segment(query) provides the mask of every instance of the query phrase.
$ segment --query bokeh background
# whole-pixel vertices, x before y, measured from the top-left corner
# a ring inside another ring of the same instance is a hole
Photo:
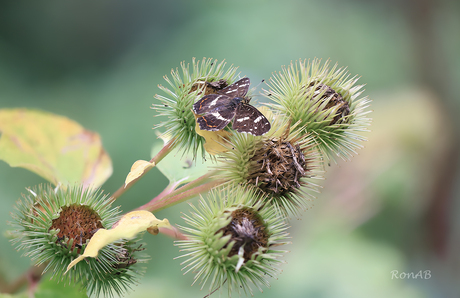
[[[26,107],[40,109],[67,116],[101,135],[105,148],[113,160],[114,174],[102,187],[109,193],[119,189],[134,160],[150,158],[150,148],[158,141],[152,127],[160,120],[149,107],[155,102],[152,95],[161,92],[156,85],[165,83],[162,77],[182,61],[191,62],[192,57],[211,57],[238,66],[242,76],[249,76],[253,82],[271,77],[271,73],[297,59],[322,58],[347,68],[351,74],[361,76],[359,82],[366,85],[365,94],[372,99],[373,121],[365,147],[350,161],[328,166],[322,192],[313,203],[313,207],[291,223],[292,245],[288,246],[282,273],[264,293],[255,292],[255,297],[460,297],[460,227],[459,146],[460,18],[460,2],[444,0],[364,1],[360,0],[208,1],[5,1],[0,1],[0,108]],[[173,260],[179,253],[172,240],[163,235],[147,237],[148,252],[152,257],[144,278],[126,297],[203,297],[206,293],[196,285],[192,287],[193,274],[182,276],[180,260]],[[45,182],[39,177],[23,169],[11,168],[0,160],[0,231],[4,234],[14,204],[26,187]],[[155,169],[118,201],[124,210],[131,210],[158,194],[168,181]],[[0,237],[0,276],[3,283],[12,282],[30,266],[30,260],[14,250],[5,237]],[[179,214],[190,209],[188,204],[181,204],[157,214],[159,218],[168,217],[173,223],[184,224]],[[395,279],[393,273],[395,269],[400,273],[424,273],[417,278]]]

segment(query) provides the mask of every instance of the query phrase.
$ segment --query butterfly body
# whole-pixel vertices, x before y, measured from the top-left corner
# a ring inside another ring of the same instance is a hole
[[[249,87],[250,82],[249,78],[244,78],[221,90],[216,94],[210,94],[203,97],[193,105],[193,110],[195,114],[203,116],[197,118],[197,122],[202,130],[215,131],[222,130],[233,120],[232,128],[238,132],[249,133],[258,136],[264,134],[270,130],[270,123],[263,114],[254,107],[249,104],[250,98],[246,97]]]

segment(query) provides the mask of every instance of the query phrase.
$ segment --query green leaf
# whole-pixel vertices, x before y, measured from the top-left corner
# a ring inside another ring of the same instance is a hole
[[[42,111],[22,109],[0,109],[0,159],[5,161],[12,167],[22,167],[37,174],[56,185],[60,183],[81,183],[97,187],[103,184],[112,174],[112,166],[110,158],[102,147],[100,136],[96,133],[87,130],[77,123],[65,117]]]
[[[156,166],[164,176],[165,176],[169,179],[170,183],[179,182],[183,183],[187,183],[194,180],[207,173],[210,162],[198,161],[189,154],[184,154],[176,148],[161,160]],[[152,157],[156,155],[163,147],[163,143],[156,143],[152,148]]]
[[[35,298],[59,298],[63,297],[70,298],[87,298],[86,291],[78,285],[67,285],[63,282],[58,283],[54,280],[47,280],[45,279],[40,282],[36,292],[35,293]]]

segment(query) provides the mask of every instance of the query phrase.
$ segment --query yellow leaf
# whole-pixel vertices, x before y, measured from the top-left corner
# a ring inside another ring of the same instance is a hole
[[[86,257],[97,257],[99,250],[105,246],[119,239],[132,239],[139,233],[148,230],[153,234],[151,231],[155,231],[160,227],[170,227],[169,221],[167,219],[159,220],[150,212],[142,210],[138,211],[134,211],[126,214],[115,224],[113,228],[109,230],[103,229],[99,229],[90,240],[85,249],[84,253],[74,260],[69,264],[65,273],[64,274],[79,262]]]
[[[126,178],[125,183],[125,187],[131,182],[139,177],[147,170],[155,166],[155,164],[144,160],[138,160],[132,165],[131,169]]]
[[[65,117],[42,111],[23,109],[0,109],[0,159],[5,161],[12,167],[22,167],[37,174],[56,185],[58,184],[81,183],[87,186],[99,187],[112,175],[112,164],[110,158],[103,148],[99,134],[87,130],[76,122]]]
[[[290,122],[286,122],[284,118],[274,114],[267,106],[262,106],[257,108],[269,121],[272,125],[270,130],[268,133],[269,136],[274,137],[280,137],[285,132],[287,127],[290,126]]]
[[[273,120],[274,116],[273,112],[266,106],[262,106],[257,108],[267,119],[272,120]]]
[[[201,130],[198,123],[196,123],[196,129],[195,127],[196,133],[205,138],[206,142],[204,145],[205,150],[210,154],[213,155],[223,152],[228,151],[228,150],[223,144],[227,142],[228,138],[232,135],[232,133],[224,130],[216,131],[211,131]],[[199,117],[195,114],[195,120]]]

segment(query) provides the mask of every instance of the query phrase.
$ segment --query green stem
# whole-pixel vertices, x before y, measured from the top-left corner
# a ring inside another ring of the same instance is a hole
[[[174,149],[175,145],[175,139],[173,138],[166,144],[164,146],[149,162],[154,164],[155,165],[156,165],[168,154]],[[132,181],[127,185],[122,185],[111,197],[114,201],[120,197],[122,195],[129,189],[149,171],[153,168],[148,168],[137,178]]]

